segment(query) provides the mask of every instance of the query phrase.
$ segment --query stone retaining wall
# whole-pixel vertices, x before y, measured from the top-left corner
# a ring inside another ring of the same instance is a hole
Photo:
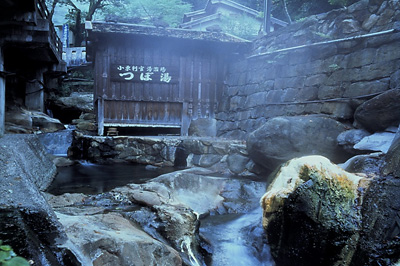
[[[208,168],[216,171],[222,174],[229,174],[245,176],[260,172],[260,170],[248,156],[245,143],[242,141],[211,138],[189,137],[136,137],[128,136],[106,137],[92,136],[76,133],[69,154],[76,159],[82,159],[97,163],[137,163],[158,166],[194,167],[198,166]]]
[[[400,35],[400,1],[396,0],[385,1],[363,0],[350,7],[311,17],[280,30],[256,41],[251,56],[230,66],[227,82],[217,119],[218,136],[237,139],[245,139],[247,135],[266,122],[269,118],[286,115],[327,114],[338,120],[352,123],[355,110],[359,105],[373,96],[393,88],[399,87],[400,51],[399,47]],[[375,37],[364,37],[336,42],[334,40],[391,30],[398,29]],[[304,46],[294,49],[280,50],[297,46]]]

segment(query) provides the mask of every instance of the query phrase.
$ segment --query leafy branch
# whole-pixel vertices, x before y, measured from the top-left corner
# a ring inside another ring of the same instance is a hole
[[[25,259],[16,255],[11,246],[7,245],[1,245],[3,244],[1,240],[0,241],[0,266],[30,266],[30,263]]]

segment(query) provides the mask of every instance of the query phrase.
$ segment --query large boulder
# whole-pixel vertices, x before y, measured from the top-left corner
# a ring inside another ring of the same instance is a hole
[[[361,226],[361,213],[360,209],[363,199],[363,191],[368,183],[368,179],[346,172],[322,156],[307,156],[287,162],[278,172],[261,201],[263,212],[263,225],[265,229],[272,253],[278,265],[349,265],[349,260],[356,248]]]
[[[42,112],[26,110],[22,108],[14,108],[6,112],[6,124],[5,129],[6,133],[30,133],[39,131],[44,132],[54,132],[60,130],[65,129],[65,126],[57,119],[52,118]]]
[[[337,140],[338,145],[343,147],[347,152],[354,154],[360,154],[361,152],[354,149],[354,145],[355,145],[359,142],[365,137],[370,135],[370,133],[365,130],[359,129],[353,129],[342,132],[338,137]]]
[[[381,151],[379,152],[387,153],[393,140],[395,136],[395,134],[391,132],[378,132],[368,136],[364,137],[361,141],[354,145],[354,149],[364,151]]]
[[[35,265],[66,265],[71,266],[76,265],[80,265],[70,251],[63,246],[67,241],[66,235],[51,208],[43,197],[41,192],[46,189],[52,180],[56,172],[56,168],[35,135],[6,135],[0,139],[0,196],[0,237],[4,244],[11,245],[17,254],[34,261]]]
[[[70,96],[66,97],[61,97],[56,99],[49,102],[49,107],[52,111],[54,116],[60,119],[64,123],[70,123],[74,119],[78,119],[82,113],[92,113],[94,109],[93,104],[93,93],[81,92],[73,92]]]
[[[93,111],[93,95],[92,93],[82,92],[74,92],[68,97],[60,97],[57,102],[66,109],[77,110],[81,111],[79,112],[84,112],[89,113]]]
[[[45,114],[41,112],[32,111],[31,114],[32,120],[32,124],[34,128],[37,127],[40,131],[45,133],[54,132],[65,129],[66,128],[58,119],[52,118]]]
[[[391,126],[398,126],[400,122],[400,101],[398,100],[400,97],[400,88],[396,88],[385,92],[365,102],[359,106],[356,110],[354,115],[355,121],[371,132],[382,131]]]
[[[352,265],[383,265],[387,266],[395,265],[399,265],[400,253],[400,225],[399,221],[400,211],[399,213],[400,199],[399,195],[400,189],[400,179],[393,177],[375,177],[372,181],[364,197],[364,201],[362,207],[363,218],[362,225],[362,232],[359,239],[359,244],[356,251],[352,257]]]
[[[348,158],[348,154],[341,148],[337,144],[337,138],[339,134],[346,130],[346,126],[337,121],[327,117],[315,115],[307,116],[283,117],[277,117],[269,120],[262,126],[250,134],[247,140],[247,146],[249,155],[254,161],[273,171],[278,165],[287,161],[293,158],[308,155],[323,155],[336,162],[343,162]]]
[[[368,175],[372,175],[379,176],[381,173],[381,166],[383,165],[384,159],[383,161],[384,153],[380,152],[375,152],[377,153],[372,153],[368,154],[358,155],[351,158],[344,163],[339,166],[345,170],[345,171],[353,173],[368,173]]]
[[[6,133],[31,133],[32,131],[32,119],[29,113],[20,109],[14,108],[15,109],[6,112],[5,118],[6,128],[5,126]]]
[[[121,214],[113,213],[89,215],[69,215],[57,213],[58,217],[63,224],[67,232],[68,237],[79,249],[82,255],[84,265],[103,266],[113,266],[118,265],[122,266],[141,265],[183,265],[178,252],[166,245],[156,240],[146,233],[135,226],[128,220],[124,218]]]
[[[386,175],[391,174],[395,176],[396,177],[400,177],[400,126],[393,141],[385,158],[385,165],[383,168],[383,173]]]

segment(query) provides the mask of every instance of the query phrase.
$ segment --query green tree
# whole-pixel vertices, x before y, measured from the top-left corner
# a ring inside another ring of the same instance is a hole
[[[249,40],[254,39],[257,35],[262,25],[256,19],[246,16],[242,15],[238,15],[233,19],[229,17],[223,16],[222,19],[221,27],[223,32],[229,33],[242,38]]]
[[[180,0],[154,0],[150,1],[146,0],[123,0],[117,5],[107,7],[105,11],[107,17],[120,22],[139,22],[142,24],[152,25],[166,27],[164,26],[177,27],[182,22],[183,14],[191,11],[192,6],[191,5]]]
[[[288,12],[286,13],[284,5],[284,1],[280,0],[273,0],[273,5],[272,12],[273,16],[279,19],[289,22],[287,17],[287,13],[290,14],[291,19],[296,20],[313,15],[322,13],[327,12],[333,9],[342,7],[350,5],[356,2],[358,0],[285,0]]]
[[[75,41],[74,46],[80,46],[84,39],[84,20],[92,20],[95,13],[100,10],[104,9],[108,5],[114,4],[120,1],[118,0],[46,0],[47,7],[49,11],[50,20],[54,13],[56,6],[63,5],[69,7],[68,13],[66,16],[71,31],[74,33]]]
[[[193,11],[203,9],[205,7],[208,0],[184,0],[182,1],[189,4],[193,7],[192,8]]]

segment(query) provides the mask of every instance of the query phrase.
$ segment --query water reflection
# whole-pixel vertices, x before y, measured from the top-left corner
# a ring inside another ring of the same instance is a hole
[[[129,183],[133,183],[140,184],[145,182],[162,174],[174,171],[177,168],[169,167],[158,168],[156,167],[149,168],[144,165],[134,164],[97,165],[83,162],[82,164],[77,164],[69,167],[59,168],[57,176],[47,191],[48,192],[55,195],[60,195],[66,193],[73,193],[96,194],[106,192],[118,187],[123,186]]]

